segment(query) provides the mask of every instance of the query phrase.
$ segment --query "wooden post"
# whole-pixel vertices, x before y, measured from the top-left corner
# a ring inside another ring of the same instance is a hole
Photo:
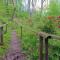
[[[21,40],[22,38],[22,25],[21,27]]]
[[[59,60],[60,60],[60,56],[59,55]]]
[[[0,27],[0,45],[3,45],[3,27],[4,26]]]
[[[39,60],[43,60],[43,37],[40,36],[40,55]]]
[[[5,33],[7,33],[7,23],[6,25],[5,23],[6,29],[4,32]]]
[[[45,41],[45,60],[48,60],[48,38],[46,38]]]
[[[47,36],[45,39],[45,60],[48,60],[48,39],[51,39],[51,36]]]
[[[7,23],[6,25],[6,33],[7,31]]]
[[[43,39],[45,42],[44,41],[45,44],[45,60],[48,60],[48,39],[52,38],[51,37],[49,34],[42,32],[39,33],[40,39],[40,60],[43,60],[44,56],[43,58]]]

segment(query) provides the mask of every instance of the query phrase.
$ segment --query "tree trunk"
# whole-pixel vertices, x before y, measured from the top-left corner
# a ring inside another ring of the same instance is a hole
[[[30,4],[31,0],[28,0],[28,11],[31,17],[31,15]]]

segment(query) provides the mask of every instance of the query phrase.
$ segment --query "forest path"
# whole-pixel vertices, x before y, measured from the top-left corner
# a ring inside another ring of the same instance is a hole
[[[4,60],[26,60],[26,56],[23,52],[22,54],[21,47],[20,43],[21,43],[17,36],[16,31],[12,31],[11,38],[10,46],[7,53],[6,54]]]

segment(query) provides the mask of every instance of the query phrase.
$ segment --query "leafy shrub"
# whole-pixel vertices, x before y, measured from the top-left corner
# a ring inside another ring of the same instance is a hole
[[[54,22],[51,16],[49,16],[48,19],[49,19],[42,29],[42,31],[47,32],[45,33],[50,33],[55,34],[56,33],[55,28],[56,27]]]

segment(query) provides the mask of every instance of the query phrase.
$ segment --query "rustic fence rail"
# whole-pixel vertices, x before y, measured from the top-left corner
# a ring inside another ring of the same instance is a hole
[[[43,32],[39,32],[40,45],[40,55],[39,59],[42,60],[43,60],[44,56],[43,58],[43,46],[45,43],[45,60],[49,60],[48,57],[48,46],[49,48],[48,43],[48,39],[55,39],[60,40],[60,36],[50,34]],[[44,43],[43,44],[43,42],[44,42]],[[59,56],[59,58],[60,58],[60,57]]]
[[[3,34],[7,32],[7,24],[2,24],[4,25],[0,25],[0,45],[3,45]],[[5,31],[3,30],[4,26],[6,26],[6,30]]]

